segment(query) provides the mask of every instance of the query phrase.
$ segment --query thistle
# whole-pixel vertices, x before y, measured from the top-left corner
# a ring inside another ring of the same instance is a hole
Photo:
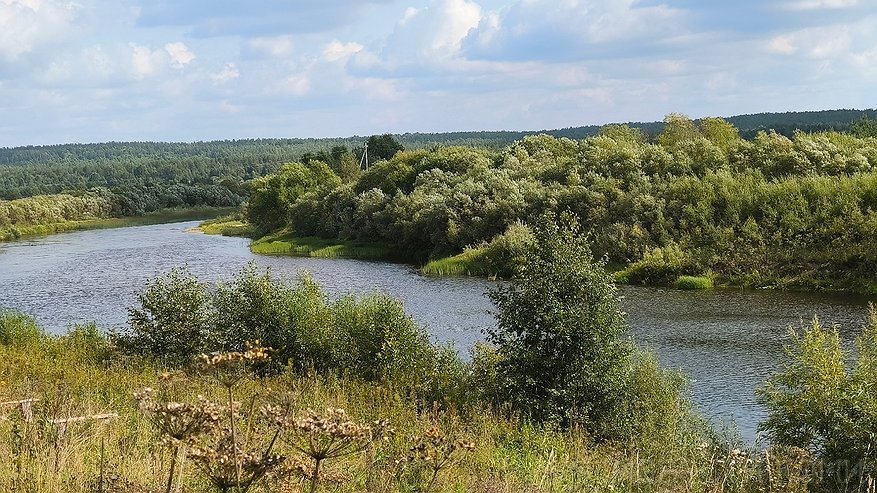
[[[211,431],[218,426],[221,416],[221,407],[199,395],[197,404],[193,404],[174,402],[161,402],[155,400],[155,391],[151,388],[147,387],[133,395],[140,409],[163,436],[163,441],[172,448],[170,469],[165,491],[169,493],[172,489],[179,454],[181,445],[193,442],[201,435]]]

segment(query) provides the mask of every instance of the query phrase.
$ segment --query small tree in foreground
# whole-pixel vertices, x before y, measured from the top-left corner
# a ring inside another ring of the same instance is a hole
[[[578,423],[599,437],[605,435],[612,417],[621,412],[631,363],[630,345],[619,339],[624,330],[624,321],[614,285],[602,262],[594,259],[576,220],[570,215],[545,215],[533,229],[536,244],[523,257],[518,273],[512,282],[491,292],[490,296],[496,306],[497,327],[488,333],[488,340],[496,346],[499,356],[497,368],[501,397],[537,421],[553,421],[565,425]]]
[[[855,486],[877,477],[877,314],[871,305],[871,322],[858,339],[858,356],[854,363],[848,364],[853,357],[842,349],[838,329],[826,329],[816,321],[802,334],[793,334],[793,344],[788,351],[790,362],[782,372],[770,379],[765,387],[760,390],[760,400],[768,409],[768,419],[759,426],[776,444],[807,449],[822,459],[825,478],[829,483]]]

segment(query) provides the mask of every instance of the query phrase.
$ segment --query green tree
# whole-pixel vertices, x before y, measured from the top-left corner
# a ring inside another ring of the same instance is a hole
[[[624,322],[613,283],[602,262],[595,261],[575,219],[570,215],[562,215],[558,220],[551,214],[542,217],[533,230],[535,241],[533,249],[524,255],[518,274],[511,284],[493,290],[490,295],[497,308],[497,327],[488,332],[488,341],[495,345],[500,356],[497,371],[504,399],[536,420],[558,422],[565,425],[579,423],[598,437],[606,435],[623,403],[630,363],[630,346],[619,339],[624,329]]]
[[[404,147],[391,134],[371,135],[367,141],[367,145],[369,161],[372,162],[391,159],[396,153],[404,150]]]
[[[873,119],[863,116],[862,118],[852,124],[850,128],[850,132],[857,137],[863,138],[868,137],[877,137],[877,119]]]
[[[171,364],[184,364],[190,362],[193,357],[204,350],[209,333],[210,304],[206,286],[185,269],[174,269],[169,274],[153,279],[138,296],[140,306],[129,309],[128,315],[130,330],[126,332],[115,332],[111,334],[111,340],[126,353],[161,359]]]
[[[694,139],[701,136],[700,132],[697,128],[692,120],[687,116],[679,113],[671,113],[664,117],[664,128],[657,138],[658,143],[668,149],[673,147],[682,142]]]

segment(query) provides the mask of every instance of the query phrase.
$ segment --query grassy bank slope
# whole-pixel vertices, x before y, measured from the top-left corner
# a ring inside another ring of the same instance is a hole
[[[398,260],[402,257],[392,247],[375,243],[369,243],[353,241],[330,240],[314,237],[298,237],[286,230],[282,230],[265,236],[253,242],[251,249],[254,253],[274,255],[289,255],[326,258],[345,258],[375,260]]]
[[[0,241],[12,241],[17,239],[38,236],[43,236],[57,233],[81,230],[102,229],[178,222],[211,218],[228,214],[237,208],[195,207],[197,208],[167,209],[139,216],[116,218],[97,218],[54,222],[45,224],[22,225],[22,226],[11,225],[0,229]]]

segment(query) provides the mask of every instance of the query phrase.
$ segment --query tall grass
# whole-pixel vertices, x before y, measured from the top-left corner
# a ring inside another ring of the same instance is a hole
[[[498,409],[462,413],[453,409],[422,407],[387,384],[368,383],[356,378],[286,372],[270,378],[244,377],[234,388],[233,398],[246,408],[256,401],[288,406],[290,416],[304,416],[309,411],[343,407],[353,420],[366,423],[385,418],[395,433],[359,453],[326,462],[326,474],[338,483],[324,483],[318,491],[433,492],[690,491],[732,492],[801,491],[814,470],[811,458],[800,451],[771,450],[757,455],[711,439],[704,429],[679,430],[672,440],[644,437],[640,443],[596,443],[577,429],[562,430],[534,424]],[[18,408],[7,406],[0,410],[0,490],[14,492],[164,491],[172,453],[132,398],[133,392],[149,386],[178,402],[196,402],[199,395],[221,402],[226,390],[216,382],[194,378],[184,372],[117,357],[95,361],[85,354],[87,346],[70,345],[69,336],[45,338],[36,348],[0,344],[0,401],[36,397],[33,422],[25,422]],[[444,435],[473,442],[475,450],[453,459],[429,483],[434,471],[411,450],[432,427]],[[181,461],[174,491],[214,491],[191,459]],[[309,484],[293,476],[268,476],[263,491],[308,491]],[[114,412],[118,418],[70,422],[63,432],[48,419],[91,416]],[[279,440],[275,452],[291,459],[303,457],[290,440]]]

